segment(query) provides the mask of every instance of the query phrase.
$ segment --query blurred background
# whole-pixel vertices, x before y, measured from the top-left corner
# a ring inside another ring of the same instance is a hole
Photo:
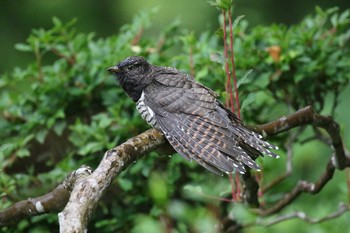
[[[155,34],[160,29],[176,19],[181,20],[183,26],[188,29],[198,33],[202,30],[210,28],[214,31],[218,28],[218,12],[215,8],[211,7],[207,0],[176,1],[168,0],[104,0],[97,1],[91,0],[80,1],[74,0],[19,0],[15,1],[11,0],[0,0],[0,7],[3,11],[0,15],[0,73],[12,70],[16,66],[22,67],[29,63],[32,58],[32,54],[20,53],[14,49],[15,43],[24,43],[32,29],[44,28],[47,29],[52,26],[52,17],[56,16],[64,22],[66,22],[74,18],[78,20],[76,27],[79,32],[95,32],[96,37],[105,37],[117,33],[119,28],[125,23],[129,23],[135,14],[144,9],[149,9],[158,8],[155,18],[160,20],[156,20],[152,27]],[[267,25],[274,23],[291,24],[298,23],[304,16],[313,12],[316,5],[325,9],[330,7],[337,6],[342,9],[350,8],[350,0],[297,0],[291,1],[269,0],[259,1],[255,0],[237,0],[235,3],[235,16],[244,15],[249,22],[251,27],[258,24]]]

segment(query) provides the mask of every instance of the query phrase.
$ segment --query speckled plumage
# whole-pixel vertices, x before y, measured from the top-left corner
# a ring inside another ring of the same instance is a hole
[[[268,149],[278,149],[262,139],[260,135],[245,127],[243,123],[232,112],[227,109],[216,99],[217,95],[210,89],[197,82],[187,74],[170,67],[153,66],[142,57],[129,57],[108,70],[115,73],[117,79],[122,88],[137,104],[137,108],[143,118],[152,126],[162,131],[169,142],[178,153],[187,160],[193,160],[209,170],[217,174],[237,172],[242,173],[246,171],[245,166],[258,170],[259,166],[253,159],[262,153],[276,158],[279,157]]]

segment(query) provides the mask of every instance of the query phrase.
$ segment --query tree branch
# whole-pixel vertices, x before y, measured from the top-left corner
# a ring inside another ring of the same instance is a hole
[[[132,163],[147,153],[153,150],[166,142],[166,141],[162,133],[154,129],[151,129],[131,139],[117,147],[106,152],[101,162],[95,171],[75,186],[72,192],[68,203],[63,211],[59,215],[60,232],[73,232],[77,233],[82,232],[87,232],[87,225],[93,211],[98,201],[105,190],[114,178],[118,174],[126,168]]]
[[[82,167],[73,172],[69,173],[64,180],[62,184],[58,185],[55,189],[48,193],[42,196],[34,198],[29,198],[26,200],[18,202],[6,209],[0,211],[0,227],[16,224],[19,220],[30,217],[47,213],[54,212],[56,213],[64,208],[69,199],[70,192],[73,188],[75,183],[80,181],[84,177],[91,174],[91,169],[83,165]]]
[[[346,156],[340,135],[339,127],[337,123],[333,121],[331,117],[322,116],[314,112],[312,107],[308,106],[287,117],[283,117],[278,120],[258,127],[265,135],[272,135],[277,134],[298,126],[309,124],[325,129],[329,135],[331,140],[331,145],[334,149],[334,154],[326,165],[325,171],[315,183],[300,180],[296,185],[293,190],[288,193],[274,205],[267,209],[258,209],[256,212],[262,216],[267,216],[275,213],[279,211],[296,199],[303,191],[311,194],[315,194],[321,191],[324,186],[331,180],[336,169],[342,170],[345,168],[350,166],[350,159]]]
[[[293,144],[297,138],[303,130],[304,129],[300,128],[301,129],[294,133],[290,133],[289,137],[287,138],[287,142],[285,143],[286,153],[287,151],[286,166],[285,173],[279,176],[273,180],[263,187],[260,187],[262,193],[268,192],[267,191],[283,181],[292,174],[293,167],[292,162],[293,148]]]
[[[264,216],[268,216],[275,213],[279,211],[295,200],[302,192],[306,192],[312,194],[316,194],[321,191],[324,186],[332,179],[335,169],[330,159],[326,167],[326,170],[322,175],[317,182],[314,183],[301,180],[297,184],[292,191],[284,195],[285,196],[276,203],[276,204],[271,207],[267,209],[259,209],[256,211],[259,215]]]
[[[261,132],[265,135],[272,136],[299,126],[311,124],[317,127],[323,128],[327,132],[331,139],[335,154],[335,158],[334,161],[335,167],[341,170],[345,169],[347,166],[347,158],[346,158],[343,145],[342,140],[340,135],[339,126],[331,117],[319,115],[319,114],[315,112],[311,106],[308,106],[287,117],[283,117],[276,121],[266,124],[255,127],[256,130]]]
[[[339,206],[337,210],[332,213],[331,213],[324,217],[320,218],[313,218],[309,217],[306,213],[300,211],[289,214],[278,216],[276,217],[272,220],[268,221],[264,220],[265,221],[259,220],[255,222],[249,223],[243,225],[243,228],[253,227],[254,226],[259,226],[257,225],[268,227],[279,223],[285,221],[297,218],[309,223],[314,224],[315,224],[327,221],[338,217],[345,213],[350,211],[350,206],[346,204],[342,203],[339,203]]]

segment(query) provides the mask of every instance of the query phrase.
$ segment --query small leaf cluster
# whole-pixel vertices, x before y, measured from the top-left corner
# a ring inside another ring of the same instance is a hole
[[[320,112],[324,109],[327,95],[331,93],[336,96],[332,108],[336,107],[337,96],[346,86],[350,79],[350,42],[349,17],[350,11],[338,12],[337,8],[325,10],[316,7],[316,15],[306,17],[300,24],[287,27],[283,25],[258,26],[248,31],[246,22],[241,22],[235,29],[236,37],[235,41],[237,49],[236,53],[237,67],[254,69],[241,83],[248,82],[243,89],[255,93],[263,88],[268,88],[273,101],[284,104],[295,111],[305,106],[310,105]],[[266,98],[260,95],[254,99]]]

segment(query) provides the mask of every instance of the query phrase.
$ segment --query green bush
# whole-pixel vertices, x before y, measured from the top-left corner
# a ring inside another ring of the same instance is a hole
[[[148,29],[152,26],[151,14],[141,13],[134,19],[133,23],[122,27],[117,35],[106,38],[97,38],[92,34],[77,33],[74,27],[75,21],[64,23],[54,17],[52,29],[34,29],[26,43],[16,45],[16,49],[33,54],[34,61],[26,67],[14,69],[11,73],[1,75],[0,82],[0,160],[0,181],[1,209],[17,201],[44,194],[61,182],[66,174],[84,164],[96,167],[105,151],[144,131],[148,128],[136,111],[134,105],[116,84],[114,79],[105,69],[128,56],[135,55],[145,56],[152,64],[172,66],[195,74],[196,79],[219,93],[224,101],[225,93],[225,75],[222,42],[222,38],[213,32],[206,32],[196,35],[182,28],[180,22],[175,22],[154,35]],[[313,105],[319,112],[334,114],[341,93],[350,79],[350,11],[339,12],[335,9],[325,10],[317,9],[316,14],[305,18],[300,24],[288,28],[282,25],[262,26],[249,28],[246,21],[241,20],[235,28],[235,47],[236,69],[239,79],[239,91],[244,121],[255,124],[267,122],[292,112],[307,105]],[[204,198],[199,194],[192,195],[194,190],[212,195],[228,196],[230,192],[229,180],[211,174],[193,163],[189,163],[177,155],[171,158],[151,153],[117,177],[102,200],[91,221],[90,231],[109,232],[141,232],[164,232],[164,221],[169,221],[176,232],[206,231],[222,220],[214,213],[222,208],[227,212],[232,211],[233,206]],[[16,227],[3,229],[9,232],[48,232],[57,227],[57,216],[52,214],[21,221]],[[284,168],[284,158],[276,162],[265,158],[264,163],[267,178],[277,176]],[[297,174],[276,192],[265,196],[267,202],[275,200],[301,177]],[[238,208],[236,212],[250,219],[256,219],[243,208]],[[333,187],[335,195],[346,195],[343,189],[340,194],[337,187]],[[274,144],[282,144],[286,135],[282,135]],[[311,173],[319,173],[324,167],[312,168]],[[302,163],[308,159],[297,157]],[[311,169],[309,165],[304,165],[303,169]],[[314,143],[310,150],[315,153]]]

